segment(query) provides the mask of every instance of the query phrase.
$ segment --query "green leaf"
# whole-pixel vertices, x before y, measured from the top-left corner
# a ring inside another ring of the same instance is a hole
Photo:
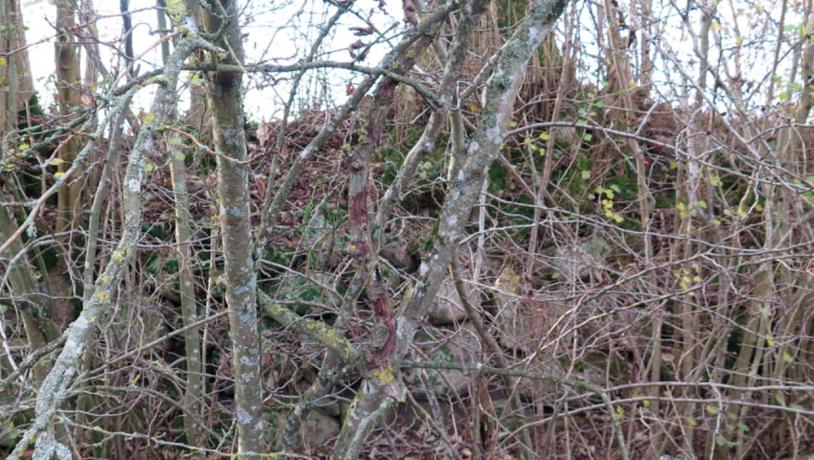
[[[593,136],[591,133],[585,133],[583,136],[583,140],[587,142],[589,142],[592,140]]]
[[[539,139],[543,141],[547,141],[550,139],[550,135],[549,133],[544,131],[545,132],[541,132],[538,136]]]
[[[591,171],[589,170],[585,170],[581,171],[581,179],[583,180],[587,180],[591,178]]]
[[[168,142],[169,140],[170,145],[183,145],[183,140],[180,135],[176,134],[172,134],[174,135],[169,136]]]
[[[715,440],[716,444],[722,447],[725,447],[730,448],[735,446],[736,444],[731,441],[727,439],[722,435],[719,434],[715,436]]]
[[[193,86],[198,87],[203,85],[203,79],[201,73],[197,72],[193,72],[190,76],[189,81],[190,81],[190,85]]]
[[[717,406],[710,404],[706,404],[705,409],[706,413],[710,416],[716,416],[719,412],[719,410]]]
[[[53,158],[48,161],[48,163],[49,165],[56,166],[66,163],[65,162],[63,159],[59,158]]]
[[[745,433],[749,431],[749,427],[743,422],[738,422],[737,425],[738,430]]]

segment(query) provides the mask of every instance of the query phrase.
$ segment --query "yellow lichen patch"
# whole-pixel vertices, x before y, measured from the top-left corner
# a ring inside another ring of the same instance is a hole
[[[183,0],[170,0],[166,2],[166,8],[168,13],[173,20],[180,22],[184,17],[187,13],[186,6]]]
[[[101,303],[104,303],[110,300],[110,295],[108,291],[102,290],[97,293],[97,301]]]
[[[371,372],[374,378],[376,378],[381,385],[386,385],[394,381],[395,377],[392,366],[389,365],[384,367],[377,369]]]

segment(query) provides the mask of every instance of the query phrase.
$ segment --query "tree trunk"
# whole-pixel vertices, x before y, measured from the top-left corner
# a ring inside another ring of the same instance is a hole
[[[242,75],[240,71],[216,71],[206,77],[207,99],[213,122],[213,137],[217,153],[218,189],[226,281],[226,300],[229,311],[235,385],[239,458],[259,458],[264,449],[263,436],[263,406],[260,367],[260,351],[256,304],[256,278],[253,259],[247,165],[243,163],[247,157],[242,100]],[[220,57],[222,63],[242,65],[243,51],[236,2],[209,1],[209,9],[202,14],[202,30],[212,33],[224,30],[217,44],[230,51]]]
[[[24,25],[19,0],[7,1],[0,6],[0,24],[4,24],[4,28],[0,30],[0,53],[7,53],[17,50],[14,54],[6,57],[0,58],[0,112],[0,138],[17,127],[18,113],[26,108],[33,93],[33,83],[24,33]]]
[[[75,3],[69,0],[58,0],[56,4],[57,14],[56,24],[58,32],[57,40],[55,44],[55,57],[58,97],[60,114],[67,117],[71,115],[80,105],[80,93],[79,88],[81,84],[80,75],[79,46],[74,42],[72,31],[76,26],[75,17]],[[72,222],[80,188],[75,181],[58,191],[58,205],[56,226],[55,231],[60,232],[66,230]],[[70,138],[60,146],[58,157],[61,161],[58,165],[58,172],[65,173],[75,158],[79,147],[78,140],[69,134]],[[65,181],[74,179],[66,177]]]

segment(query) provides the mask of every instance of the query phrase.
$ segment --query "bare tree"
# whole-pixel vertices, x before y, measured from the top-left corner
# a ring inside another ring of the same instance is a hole
[[[810,171],[814,2],[676,1],[597,2],[472,0],[295,2],[186,0],[154,2],[57,2],[51,23],[26,12],[30,44],[23,39],[20,2],[5,2],[0,10],[0,132],[0,451],[12,458],[147,458],[211,456],[329,458],[802,458],[813,453],[811,228],[814,178]],[[28,50],[57,49],[56,59],[28,64]]]
[[[237,6],[235,2],[215,1],[204,5],[200,30],[213,34],[222,33],[222,39],[215,43],[229,52],[218,61],[236,66],[236,70],[215,72],[207,78],[207,101],[212,114],[213,132],[218,164],[218,196],[220,204],[220,219],[223,238],[224,264],[226,287],[226,302],[229,309],[230,333],[232,342],[239,458],[258,458],[263,451],[263,403],[260,371],[260,348],[256,306],[256,275],[254,269],[248,188],[248,169],[244,162],[247,156],[242,105],[241,67],[243,59],[242,45]]]

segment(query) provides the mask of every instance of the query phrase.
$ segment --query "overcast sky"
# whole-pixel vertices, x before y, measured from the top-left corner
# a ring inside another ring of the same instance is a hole
[[[303,58],[318,32],[318,28],[335,9],[321,0],[303,0],[283,5],[279,0],[242,0],[247,63],[270,59],[276,63],[293,63]],[[744,76],[759,86],[768,69],[768,63],[772,57],[776,30],[765,26],[767,13],[776,21],[780,2],[732,0],[720,3],[718,20],[712,33],[721,38],[724,49],[739,41],[745,45],[742,51]],[[54,67],[54,30],[55,6],[47,0],[23,0],[23,12],[31,61],[36,85],[46,103],[52,102]],[[133,16],[135,53],[142,73],[155,68],[161,60],[156,27],[155,0],[131,0],[130,5]],[[281,100],[287,96],[288,84],[284,81],[272,83],[254,74],[244,81],[247,91],[245,102],[247,112],[254,118],[272,119],[281,108]],[[99,18],[97,25],[102,43],[101,50],[105,66],[116,70],[123,65],[113,47],[118,45],[122,30],[119,2],[114,0],[95,0],[95,6]],[[658,4],[653,11],[654,16],[662,18],[655,26],[655,33],[668,37],[658,42],[681,57],[684,62],[693,63],[693,45],[688,35],[682,30],[676,8],[669,2],[653,2]],[[390,37],[403,30],[400,0],[385,0],[385,13],[378,8],[379,0],[356,0],[356,9],[381,31],[387,31]],[[595,58],[595,14],[590,12],[591,2],[577,2],[581,12],[578,42],[583,46],[583,59],[587,66],[579,66],[585,77],[601,75],[597,70],[605,64]],[[315,87],[317,79],[301,88],[302,97],[306,102],[328,96],[328,104],[339,103],[344,97],[346,83],[362,78],[346,71],[319,70],[329,83],[329,88]],[[364,26],[364,21],[347,13],[333,34],[324,44],[321,59],[350,60],[347,47],[357,39],[348,28],[352,26]],[[658,59],[655,90],[680,88],[688,82]],[[387,43],[373,48],[364,64],[375,65],[387,50]],[[137,109],[147,109],[152,93],[146,88],[140,93],[135,102]],[[729,55],[720,60],[714,48],[711,59],[714,64],[733,66]],[[795,19],[795,15],[789,14],[786,21],[790,36],[794,36]],[[779,69],[789,69],[791,57],[788,53]],[[670,85],[659,85],[659,80],[670,80]],[[700,14],[694,9],[693,21],[697,21]],[[633,2],[620,2],[624,8]],[[690,68],[688,74],[695,76],[696,72]],[[181,111],[186,106],[182,98]]]
[[[314,25],[323,23],[336,9],[326,7],[322,0],[309,0],[283,5],[278,1],[244,1],[243,31],[247,36],[244,45],[247,63],[270,59],[277,63],[292,63],[302,58],[308,51],[317,31]],[[35,84],[46,104],[53,101],[55,6],[48,0],[29,1],[23,0],[23,17],[27,28],[26,33]],[[156,24],[155,0],[130,0],[133,21],[134,53],[137,57],[140,73],[153,69],[162,61]],[[99,18],[97,25],[101,43],[100,49],[105,66],[111,69],[120,69],[123,64],[113,46],[117,46],[122,32],[122,21],[119,11],[119,2],[112,0],[95,0],[94,5]],[[271,119],[281,108],[280,99],[287,97],[288,84],[284,81],[272,85],[261,76],[253,76],[243,84],[247,87],[245,105],[248,112],[258,118]],[[357,39],[348,28],[365,24],[359,19],[347,13],[323,47],[326,52],[320,59],[351,60],[346,48]],[[357,2],[365,14],[371,14],[372,20],[381,31],[390,30],[389,37],[403,29],[400,24],[400,2],[388,0],[387,15],[377,8],[378,0],[361,0]],[[355,78],[351,72],[332,70],[329,75],[328,97],[343,98],[345,86]],[[365,64],[376,64],[386,51],[386,45],[373,47]],[[151,92],[144,89],[135,102],[137,109],[146,109],[150,104]],[[303,96],[311,99],[324,95],[325,91],[312,86],[303,88]]]

